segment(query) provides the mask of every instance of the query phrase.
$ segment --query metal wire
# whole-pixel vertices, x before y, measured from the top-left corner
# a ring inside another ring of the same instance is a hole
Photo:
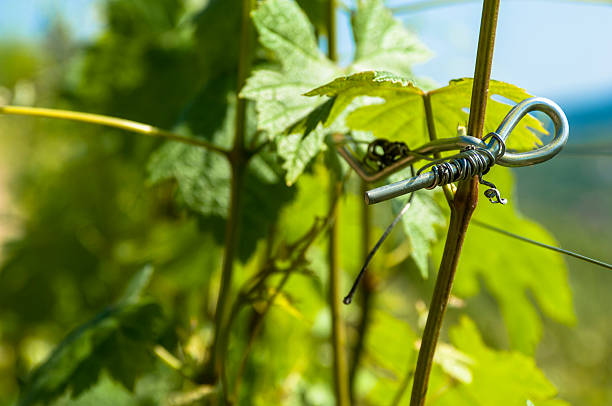
[[[396,225],[411,206],[414,194],[411,194],[407,202],[392,222],[386,229],[382,235],[368,254],[364,263],[349,292],[342,301],[346,305],[350,304],[358,286],[360,281],[365,273],[366,270],[377,251]],[[411,167],[412,172],[414,172],[413,168]]]
[[[602,261],[588,257],[584,255],[564,249],[539,242],[505,230],[501,228],[488,224],[477,219],[472,219],[471,222],[476,225],[518,240],[559,253],[596,265],[612,271],[612,265]]]
[[[495,162],[495,157],[487,149],[467,149],[451,157],[435,161],[424,166],[417,172],[417,176],[427,169],[431,167],[431,171],[434,175],[433,182],[427,189],[433,189],[438,186],[472,178],[473,176],[485,174]]]
[[[420,170],[417,176],[371,190],[366,192],[365,199],[368,204],[378,203],[405,194],[410,193],[422,188],[432,188],[478,175],[481,183],[494,187],[486,191],[486,195],[492,203],[504,203],[495,187],[483,181],[482,177],[493,164],[512,167],[535,165],[550,159],[559,153],[567,141],[569,133],[569,125],[566,117],[560,107],[550,100],[536,97],[524,100],[512,108],[502,121],[495,132],[488,134],[486,138],[493,138],[483,146],[479,144],[452,157],[428,164]],[[549,143],[531,151],[518,153],[507,152],[505,148],[505,142],[523,117],[534,111],[539,111],[548,115],[553,122],[555,129],[554,137]],[[422,173],[426,168],[433,168],[428,172]]]

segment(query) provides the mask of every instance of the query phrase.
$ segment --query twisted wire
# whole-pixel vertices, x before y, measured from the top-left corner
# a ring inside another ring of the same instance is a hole
[[[487,149],[481,148],[472,148],[466,149],[455,155],[429,163],[420,169],[417,174],[419,175],[425,170],[430,168],[434,176],[434,182],[426,189],[433,189],[438,186],[469,179],[477,175],[481,176],[487,173],[495,163],[495,157],[492,152]]]

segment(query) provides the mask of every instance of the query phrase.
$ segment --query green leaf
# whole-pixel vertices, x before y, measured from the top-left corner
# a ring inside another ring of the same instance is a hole
[[[48,403],[71,388],[71,397],[76,397],[96,383],[102,371],[106,370],[111,376],[129,390],[133,390],[136,379],[143,374],[151,371],[154,365],[154,359],[149,349],[159,335],[163,318],[161,308],[158,304],[150,302],[137,302],[136,299],[146,285],[151,273],[151,268],[147,267],[134,277],[118,304],[105,310],[92,319],[71,332],[58,346],[44,363],[34,370],[22,391],[18,406],[32,405],[41,402]]]
[[[318,32],[327,34],[327,25],[328,17],[327,19],[328,11],[328,0],[296,0],[298,4],[306,14],[308,18],[312,24],[316,28]]]
[[[356,98],[362,96],[377,97],[385,100],[401,98],[404,104],[402,108],[413,114],[414,104],[421,104],[420,96],[424,93],[411,82],[401,77],[385,72],[368,71],[338,78],[325,85],[306,93],[307,96],[330,96],[333,104],[329,110],[328,118],[318,118],[324,125],[328,126],[336,120],[343,111],[347,109]],[[382,125],[394,125],[391,123],[379,123],[375,116],[370,123],[355,124],[355,120],[359,121],[359,114],[354,114],[372,108],[376,108],[379,104],[362,107],[349,114],[347,124],[352,129],[370,131],[372,122],[376,128]],[[375,130],[373,135],[377,135]]]
[[[197,66],[199,78],[206,82],[224,73],[234,73],[238,65],[240,41],[219,41],[218,38],[232,38],[240,31],[242,10],[242,0],[209,0],[204,2],[205,6],[193,17],[191,22],[195,29],[193,37],[195,49],[198,55]],[[186,20],[180,25],[190,27]],[[234,79],[238,76],[234,74],[232,75]],[[211,104],[212,109],[216,107]]]
[[[533,297],[543,314],[561,323],[570,324],[575,321],[571,292],[568,281],[567,266],[560,254],[518,241],[482,228],[472,225],[467,233],[458,267],[454,289],[454,293],[461,297],[470,297],[479,293],[481,281],[496,299],[508,330],[511,347],[528,354],[533,353],[542,331],[541,321],[535,306],[530,297]],[[557,245],[556,241],[543,227],[521,215],[515,205],[516,200],[513,196],[513,179],[509,169],[495,166],[485,178],[497,185],[503,196],[509,198],[508,206],[493,205],[485,200],[479,204],[473,218],[544,243]],[[441,257],[442,244],[436,248],[435,262]]]
[[[329,110],[328,118],[318,116],[317,120],[329,126],[358,96],[378,97],[382,102],[357,108],[347,115],[346,123],[349,129],[372,132],[375,137],[404,142],[411,146],[417,146],[430,140],[423,98],[428,93],[431,101],[434,126],[438,139],[456,136],[458,126],[467,125],[472,85],[472,79],[462,79],[453,81],[447,86],[427,93],[417,87],[410,81],[386,72],[367,71],[339,78],[306,94],[310,96],[324,95],[334,98],[334,104]],[[519,102],[531,96],[522,89],[503,82],[491,81],[487,114],[485,118],[485,132],[495,131],[512,106],[492,96],[500,96],[515,102]],[[530,150],[541,142],[535,133],[548,133],[540,121],[531,116],[527,116],[517,125],[508,141],[508,150]]]
[[[144,291],[149,284],[153,274],[153,266],[147,265],[137,272],[135,276],[133,276],[124,293],[120,299],[119,298],[119,303],[136,303],[141,297]]]
[[[433,197],[435,192],[422,190],[414,193],[410,207],[402,218],[403,229],[410,242],[412,248],[411,255],[415,262],[423,278],[428,278],[429,260],[433,246],[439,239],[438,231],[445,223],[445,218],[440,208]],[[408,200],[408,197],[400,199],[393,199],[392,204],[394,213],[399,213]],[[400,180],[398,176],[389,181]]]
[[[223,242],[225,230],[224,224],[229,210],[231,171],[229,163],[225,157],[201,148],[169,141],[163,145],[152,155],[148,165],[150,183],[155,184],[165,181],[176,181],[176,200],[182,205],[202,216],[204,226],[212,231],[217,241]],[[288,189],[283,183],[280,175],[281,171],[269,153],[262,152],[249,161],[242,189],[244,195],[241,219],[242,233],[239,248],[239,258],[245,262],[254,250],[258,240],[267,235],[269,226],[274,222],[278,215],[278,209],[292,198],[294,192]],[[227,148],[231,146],[235,125],[236,95],[233,88],[234,82],[230,76],[222,75],[204,88],[185,111],[178,130],[186,135],[202,137],[216,144]],[[247,109],[247,123],[255,122],[253,111]],[[254,131],[247,131],[247,143],[253,138]],[[269,200],[268,196],[277,196]],[[296,156],[292,162],[299,160]]]
[[[471,382],[450,386],[445,382],[444,387],[453,389],[447,390],[441,387],[441,392],[436,392],[437,388],[432,387],[430,391],[441,395],[430,402],[432,406],[453,405],[509,405],[524,406],[529,399],[534,399],[542,404],[563,406],[568,404],[555,398],[557,390],[537,367],[534,360],[518,352],[495,351],[485,345],[474,323],[466,317],[462,317],[459,325],[451,329],[450,333],[451,341],[458,350],[468,355],[474,364],[470,366],[473,378]]]
[[[416,356],[416,349],[414,344],[418,338],[407,322],[381,311],[376,311],[372,316],[372,322],[370,326],[370,333],[366,336],[365,348],[373,366],[398,379],[401,379],[410,366],[409,362]]]
[[[149,164],[150,182],[157,183],[166,180],[174,180],[177,185],[176,194],[178,201],[194,212],[202,215],[203,225],[212,231],[218,241],[223,241],[225,229],[224,225],[229,209],[229,201],[231,178],[229,165],[225,158],[197,147],[176,143],[167,143],[153,155]],[[239,247],[239,258],[245,262],[255,249],[258,240],[267,235],[270,226],[278,216],[279,209],[293,197],[294,192],[284,185],[273,162],[259,153],[249,164],[242,187],[243,205],[241,212],[241,228],[242,236]],[[296,154],[295,161],[300,160]]]
[[[217,154],[211,153],[200,148],[178,143],[169,142],[165,144],[152,155],[148,166],[150,183],[157,183],[170,179],[175,179],[177,183],[176,197],[180,203],[205,216],[213,216],[226,217],[229,204],[230,169],[227,160]]]
[[[319,124],[325,124],[329,119],[332,108],[335,103],[335,98],[331,98],[318,106],[302,119],[288,127],[284,132],[285,135],[300,134],[305,137],[312,132],[315,131]]]
[[[431,57],[430,51],[420,42],[415,34],[406,28],[400,20],[394,18],[390,10],[386,8],[382,0],[359,0],[353,23],[353,30],[356,46],[354,63],[351,67],[352,71],[360,71],[368,69],[389,71],[401,75],[412,77],[411,68],[413,64],[425,61]]]
[[[338,76],[341,70],[325,57],[318,48],[312,27],[304,14],[294,2],[287,0],[266,0],[253,14],[253,19],[260,36],[260,42],[273,53],[278,62],[278,66],[260,68],[255,71],[242,91],[242,96],[256,101],[259,128],[268,132],[269,136],[279,142],[279,154],[285,161],[284,168],[288,170],[287,183],[292,184],[303,171],[306,165],[323,147],[323,134],[318,134],[307,142],[295,137],[280,142],[276,136],[281,133],[293,134],[300,133],[306,138],[322,124],[329,127],[359,94],[359,89],[350,90],[354,95],[347,94],[337,100],[323,100],[305,97],[304,93]],[[408,75],[410,64],[429,57],[425,47],[420,44],[412,33],[405,29],[400,21],[393,18],[381,0],[369,0],[360,2],[355,18],[354,30],[357,43],[356,65],[348,70],[368,68],[386,69]]]
[[[448,86],[430,92],[433,114],[437,133],[440,138],[455,136],[458,125],[467,125],[473,81],[470,77],[451,81]],[[489,87],[489,96],[484,129],[485,133],[495,131],[512,106],[498,100],[495,96],[500,96],[516,103],[533,96],[523,89],[507,83],[491,80]],[[535,132],[548,134],[540,121],[532,116],[528,115],[522,119],[513,131],[507,142],[508,149],[524,151],[533,149],[536,145],[540,145],[540,141]]]
[[[241,96],[256,101],[258,128],[267,132],[269,137],[278,141],[278,153],[285,162],[283,166],[287,171],[286,183],[291,185],[303,171],[307,163],[317,154],[324,144],[322,134],[305,138],[277,139],[285,129],[307,115],[319,106],[320,101],[303,96],[305,92],[324,83],[338,74],[339,69],[332,64],[318,48],[313,28],[304,13],[294,2],[287,0],[266,0],[253,14],[253,20],[258,31],[261,44],[273,53],[278,62],[278,66],[270,66],[255,70],[242,90]],[[314,126],[318,125],[315,119]]]
[[[283,169],[287,170],[286,177],[286,185],[291,186],[304,171],[309,162],[317,155],[325,143],[324,139],[325,135],[323,131],[318,130],[304,138],[299,134],[292,134],[278,141],[278,152],[281,157],[284,157]]]
[[[338,69],[325,56],[318,48],[313,29],[304,13],[294,2],[287,0],[266,0],[253,14],[253,20],[258,31],[261,44],[273,53],[280,65],[255,70],[242,91],[240,96],[255,100],[258,117],[258,128],[268,131],[269,136],[273,138],[318,105],[318,101],[301,96],[308,90],[328,80],[338,73]]]
[[[371,390],[366,392],[371,404],[390,404],[401,385],[410,382],[404,382],[406,377],[413,372],[418,353],[419,339],[406,321],[382,311],[377,310],[373,313],[365,343],[365,358],[368,368],[377,378],[375,384]],[[445,374],[460,382],[468,383],[472,381],[472,375],[471,368],[474,363],[471,357],[446,343],[440,343],[434,357],[434,365]],[[403,400],[407,401],[409,397],[409,390],[404,392]]]
[[[301,67],[301,73],[307,72],[312,75],[311,69],[325,69],[330,73],[336,70],[334,66],[319,49],[312,26],[304,13],[294,2],[287,0],[268,0],[263,2],[253,14],[253,21],[259,34],[259,39],[262,45],[274,53],[282,67],[285,71],[297,74],[297,70]]]

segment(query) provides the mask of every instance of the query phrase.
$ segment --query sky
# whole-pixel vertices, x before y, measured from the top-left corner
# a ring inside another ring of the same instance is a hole
[[[533,94],[554,99],[560,103],[581,104],[597,103],[612,98],[612,5],[583,2],[532,0],[501,0],[492,73],[492,78],[512,83],[524,88]],[[482,5],[480,1],[436,7],[423,11],[398,15],[436,55],[425,64],[415,66],[415,73],[432,78],[442,85],[452,79],[473,76]],[[390,0],[386,3],[393,6],[416,2],[404,0]],[[349,43],[350,32],[343,32],[344,43]]]
[[[492,77],[521,86],[531,93],[556,100],[559,104],[590,105],[612,99],[612,6],[585,2],[542,0],[502,0],[493,65]],[[482,2],[473,1],[467,3],[435,7],[426,10],[398,15],[436,55],[429,62],[415,67],[416,74],[432,78],[442,85],[455,78],[473,76]],[[59,16],[71,27],[76,38],[84,40],[96,35],[102,28],[101,12],[98,0],[0,0],[0,37],[5,38],[41,39],[55,17]],[[351,57],[353,47],[347,13],[340,13],[340,47],[342,59],[348,61]],[[418,0],[387,0],[390,6],[412,3]]]
[[[0,0],[0,36],[4,39],[41,39],[56,17],[60,16],[71,28],[76,38],[85,39],[95,35],[101,28],[101,14],[96,0]]]

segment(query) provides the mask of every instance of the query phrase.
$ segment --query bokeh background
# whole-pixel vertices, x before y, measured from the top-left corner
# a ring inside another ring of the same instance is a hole
[[[6,247],[0,253],[0,404],[9,403],[29,370],[43,359],[63,335],[111,301],[118,286],[123,286],[128,271],[148,257],[148,250],[164,239],[164,224],[151,224],[150,217],[165,218],[177,215],[165,203],[169,198],[163,190],[147,188],[144,169],[155,143],[116,135],[106,136],[104,130],[81,125],[24,118],[0,117],[0,243]],[[570,146],[558,158],[533,168],[517,169],[518,199],[523,212],[549,229],[563,247],[612,263],[612,6],[604,2],[502,0],[492,78],[524,86],[530,93],[551,98],[565,109],[571,126]],[[126,24],[120,20],[132,18],[117,5],[109,15],[105,0],[0,0],[0,103],[67,108],[121,116],[169,128],[173,126],[173,101],[181,101],[192,86],[189,65],[178,70],[167,61],[190,57],[181,45],[180,33],[163,34],[175,16],[155,15],[140,24]],[[543,340],[537,348],[537,363],[560,390],[561,396],[576,405],[612,405],[612,294],[612,273],[573,259],[567,259],[578,323],[570,328],[546,320]],[[429,62],[416,67],[416,73],[444,84],[454,78],[472,76],[480,14],[479,1],[432,1],[437,5],[422,7],[427,2],[396,0],[387,2],[436,54]],[[203,283],[186,270],[215,260],[205,253],[179,260],[167,258],[164,278],[174,278],[171,286]],[[194,222],[186,221],[171,229],[174,237],[192,243],[179,249],[189,253],[208,241],[197,241]],[[340,12],[340,59],[350,61],[353,46],[346,12]],[[207,0],[186,1],[186,15],[201,8]],[[490,299],[482,294],[482,312],[497,315],[488,305]],[[504,249],[502,236],[491,240],[491,249]],[[136,27],[134,32],[121,32],[121,26]],[[177,252],[169,248],[158,257]],[[151,109],[151,100],[157,100],[157,107]],[[491,331],[488,340],[500,336]]]

